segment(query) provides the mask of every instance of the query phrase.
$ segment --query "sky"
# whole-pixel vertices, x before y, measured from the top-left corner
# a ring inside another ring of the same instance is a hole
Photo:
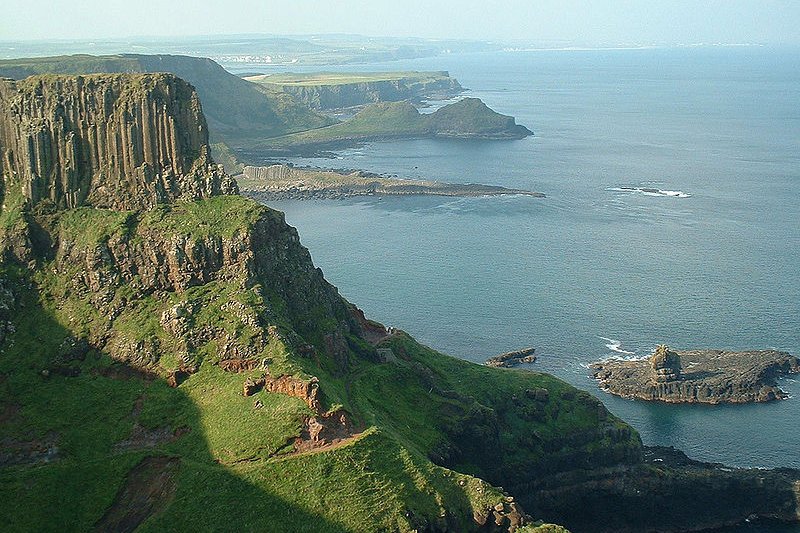
[[[282,34],[350,33],[377,36],[503,40],[556,41],[585,44],[658,43],[731,43],[800,44],[800,0],[478,0],[405,0],[399,1],[303,0],[90,0],[4,0],[0,22],[0,40],[125,38],[139,36],[176,36],[249,33]]]

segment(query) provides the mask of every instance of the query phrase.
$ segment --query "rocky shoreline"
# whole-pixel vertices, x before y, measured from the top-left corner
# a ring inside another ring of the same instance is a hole
[[[416,195],[462,197],[496,196],[503,195],[520,195],[542,198],[546,196],[542,193],[519,189],[512,189],[499,186],[479,184],[456,184],[425,180],[415,180],[392,177],[361,171],[342,171],[298,168],[280,164],[260,167],[246,166],[237,178],[242,193],[260,201],[296,199],[339,199],[362,196],[409,196]]]
[[[594,377],[599,380],[601,388],[610,393],[623,397],[677,403],[704,403],[708,404],[765,402],[787,398],[787,394],[777,386],[777,379],[783,375],[800,372],[800,359],[785,352],[770,350],[741,351],[705,350],[674,351],[661,344],[649,358],[641,360],[625,360],[613,359],[592,364],[590,368]]]

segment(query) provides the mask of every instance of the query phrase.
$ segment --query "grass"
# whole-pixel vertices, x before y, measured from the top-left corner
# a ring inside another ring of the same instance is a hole
[[[216,236],[226,239],[232,238],[235,234],[248,231],[264,213],[271,213],[276,220],[283,216],[245,198],[237,196],[218,196],[199,201],[187,202],[161,206],[142,214],[139,224],[139,234],[151,232],[158,235],[185,236],[195,239]]]

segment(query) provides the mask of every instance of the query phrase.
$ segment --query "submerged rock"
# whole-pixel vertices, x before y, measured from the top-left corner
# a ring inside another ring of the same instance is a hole
[[[593,376],[600,381],[601,388],[619,396],[676,403],[737,403],[764,402],[786,398],[787,394],[777,386],[776,380],[784,374],[800,372],[800,359],[787,353],[773,350],[734,351],[710,350],[673,351],[661,344],[649,358],[642,360],[621,360],[613,359],[596,363],[591,366]]]

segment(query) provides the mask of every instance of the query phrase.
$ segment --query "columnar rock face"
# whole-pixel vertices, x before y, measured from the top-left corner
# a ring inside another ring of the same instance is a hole
[[[82,76],[34,76],[21,81],[3,80],[0,84],[0,170],[4,178],[6,194],[16,186],[33,205],[47,200],[59,208],[72,208],[84,205],[122,209],[142,209],[181,198],[194,199],[236,192],[236,183],[214,165],[208,154],[208,132],[198,97],[191,85],[170,74],[104,75]]]

